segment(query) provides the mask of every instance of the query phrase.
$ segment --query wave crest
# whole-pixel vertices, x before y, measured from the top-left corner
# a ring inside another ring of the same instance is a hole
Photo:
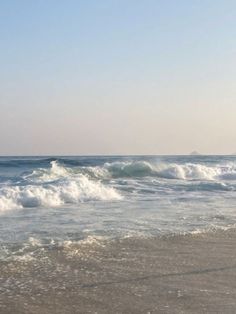
[[[68,170],[52,160],[50,169],[41,169],[33,171],[33,173],[23,178],[31,183],[24,186],[5,186],[0,189],[0,211],[11,209],[33,207],[56,207],[65,204],[76,204],[80,202],[95,200],[100,200],[104,201],[109,200],[117,200],[122,198],[120,194],[112,187],[108,187],[104,185],[99,181],[93,181],[83,174],[74,175],[68,168]]]
[[[236,169],[235,165],[223,165],[209,166],[201,164],[185,163],[187,164],[164,164],[152,163],[145,161],[134,161],[130,162],[122,162],[106,163],[103,168],[107,171],[105,174],[109,173],[111,177],[119,178],[120,177],[139,177],[152,176],[167,179],[194,180],[236,180]]]
[[[70,170],[71,169],[68,169],[59,164],[58,161],[54,160],[50,162],[50,166],[52,166],[48,169],[46,168],[40,168],[27,175],[24,176],[24,179],[28,181],[41,183],[45,182],[49,182],[57,180],[61,178],[69,177],[71,175]]]

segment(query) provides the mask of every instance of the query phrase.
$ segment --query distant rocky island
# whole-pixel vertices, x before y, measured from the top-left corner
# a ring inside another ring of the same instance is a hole
[[[193,156],[200,155],[202,155],[197,151],[194,151],[189,154]]]

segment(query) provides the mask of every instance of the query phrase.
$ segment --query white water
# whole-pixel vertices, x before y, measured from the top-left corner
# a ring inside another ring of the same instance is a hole
[[[0,211],[19,208],[30,207],[54,207],[61,206],[65,204],[76,204],[80,202],[95,200],[100,200],[104,201],[109,200],[120,200],[121,197],[117,191],[111,187],[107,187],[98,181],[92,181],[86,176],[80,173],[74,174],[71,170],[59,165],[56,161],[52,161],[50,169],[41,169],[35,170],[29,175],[23,177],[30,183],[25,186],[5,186],[0,189]]]
[[[89,157],[60,158],[52,160],[52,158],[40,159],[10,159],[0,160],[0,241],[5,242],[26,241],[30,238],[35,238],[44,243],[74,241],[100,236],[115,236],[144,235],[168,233],[194,232],[198,230],[206,230],[213,228],[228,228],[236,223],[236,158],[222,157],[174,157]]]

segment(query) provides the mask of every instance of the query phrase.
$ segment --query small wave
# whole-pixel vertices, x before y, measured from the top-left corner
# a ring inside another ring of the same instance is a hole
[[[144,161],[136,161],[134,162],[120,162],[106,163],[104,167],[107,171],[108,170],[112,177],[141,177],[145,176],[152,175],[155,173],[155,169],[153,167],[151,163]]]
[[[220,179],[225,180],[235,180],[236,182],[236,171],[231,171],[233,172],[228,172],[227,174],[227,172],[220,175]]]
[[[234,186],[221,182],[216,182],[212,181],[214,182],[201,182],[196,184],[192,184],[184,187],[188,191],[225,191],[235,191],[236,189]]]
[[[212,225],[201,229],[197,228],[194,230],[186,232],[182,232],[181,234],[186,235],[193,235],[191,236],[203,235],[218,232],[235,231],[236,229],[236,224],[232,224],[224,226]]]

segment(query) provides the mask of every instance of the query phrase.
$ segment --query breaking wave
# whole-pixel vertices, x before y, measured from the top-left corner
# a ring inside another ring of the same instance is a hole
[[[45,168],[40,168],[35,170],[31,173],[24,176],[24,179],[28,181],[40,183],[48,182],[52,182],[62,178],[64,178],[72,176],[73,174],[72,170],[68,168],[68,169],[59,164],[56,160],[50,162],[51,167],[49,169]]]
[[[83,174],[75,174],[60,165],[55,161],[51,161],[51,169],[41,169],[33,171],[32,174],[24,176],[25,183],[27,180],[29,184],[21,186],[5,186],[0,189],[0,211],[12,209],[32,207],[56,207],[65,204],[75,204],[87,201],[100,200],[104,201],[109,200],[117,200],[122,199],[120,195],[114,188],[105,186],[99,181],[93,181]]]
[[[185,163],[187,164],[166,164],[150,163],[146,161],[136,161],[132,162],[120,162],[108,163],[104,165],[105,170],[109,172],[112,177],[137,177],[152,176],[159,177],[165,179],[197,180],[236,180],[236,168],[235,164],[210,166],[199,164]]]

